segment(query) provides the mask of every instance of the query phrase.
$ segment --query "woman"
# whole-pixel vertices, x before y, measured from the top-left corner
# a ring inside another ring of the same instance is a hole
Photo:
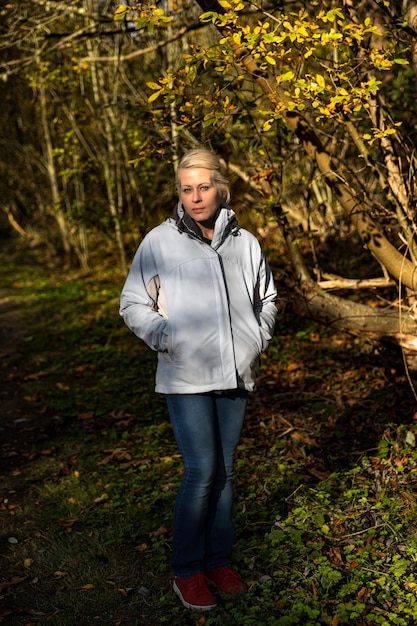
[[[273,333],[276,311],[276,291],[271,272],[256,238],[238,225],[234,212],[227,205],[230,195],[227,181],[222,174],[217,156],[205,149],[194,149],[184,155],[177,170],[177,187],[179,201],[173,216],[149,232],[138,248],[122,292],[120,312],[127,326],[151,348],[159,353],[155,391],[165,394],[172,428],[183,458],[184,472],[175,507],[172,564],[175,576],[173,589],[187,608],[207,610],[217,605],[212,588],[235,598],[247,591],[246,585],[230,566],[234,535],[231,518],[233,461],[243,425],[248,392],[254,390],[256,369],[261,351],[266,349]]]

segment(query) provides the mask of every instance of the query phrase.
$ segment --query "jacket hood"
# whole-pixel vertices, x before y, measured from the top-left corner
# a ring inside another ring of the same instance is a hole
[[[239,227],[235,213],[227,204],[224,203],[219,207],[215,222],[213,239],[211,244],[214,249],[220,246],[229,234],[234,236],[238,235]],[[181,233],[185,233],[203,240],[201,231],[196,222],[186,213],[182,203],[178,201],[173,213],[173,218],[176,223],[178,229]]]

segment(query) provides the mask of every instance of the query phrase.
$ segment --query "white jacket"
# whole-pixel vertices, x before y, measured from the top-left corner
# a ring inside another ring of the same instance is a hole
[[[151,348],[158,352],[158,361],[155,391],[166,394],[187,394],[243,388],[249,391],[254,390],[256,371],[260,354],[268,345],[274,330],[276,311],[276,291],[271,272],[257,239],[247,231],[238,227],[234,213],[229,207],[222,207],[216,220],[213,239],[210,245],[180,221],[170,218],[149,232],[139,246],[121,294],[120,313],[128,327]],[[185,218],[183,207],[179,204],[177,210],[179,218]]]

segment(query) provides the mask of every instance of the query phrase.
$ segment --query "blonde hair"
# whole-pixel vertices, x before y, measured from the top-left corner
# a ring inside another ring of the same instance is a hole
[[[190,168],[204,168],[210,170],[213,184],[217,187],[220,195],[225,202],[228,203],[230,199],[230,195],[229,182],[222,172],[219,159],[216,154],[204,148],[195,148],[186,152],[182,158],[178,166],[176,176],[176,183],[177,193],[180,194],[180,177],[179,179],[180,170]]]

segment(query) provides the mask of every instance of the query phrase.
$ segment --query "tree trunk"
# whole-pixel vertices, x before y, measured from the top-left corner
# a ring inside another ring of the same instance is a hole
[[[107,150],[106,154],[98,155],[102,165],[110,213],[113,221],[116,238],[119,250],[122,270],[125,275],[127,272],[127,262],[120,216],[121,209],[120,205],[121,199],[120,197],[119,174],[116,164],[117,157],[116,153],[115,140],[113,135],[114,123],[114,119],[111,119],[112,113],[111,109],[112,105],[109,100],[104,79],[94,60],[96,52],[91,41],[87,41],[87,46],[91,60],[91,73],[93,89],[93,95],[96,109],[102,111],[103,130],[103,134],[105,138]]]
[[[47,102],[45,91],[45,87],[42,82],[39,88],[39,96],[41,123],[43,132],[44,150],[46,169],[51,191],[52,207],[54,217],[58,226],[61,240],[64,251],[68,254],[71,250],[70,239],[70,235],[64,213],[62,210],[58,182],[58,178],[54,161],[52,140],[48,121]]]

